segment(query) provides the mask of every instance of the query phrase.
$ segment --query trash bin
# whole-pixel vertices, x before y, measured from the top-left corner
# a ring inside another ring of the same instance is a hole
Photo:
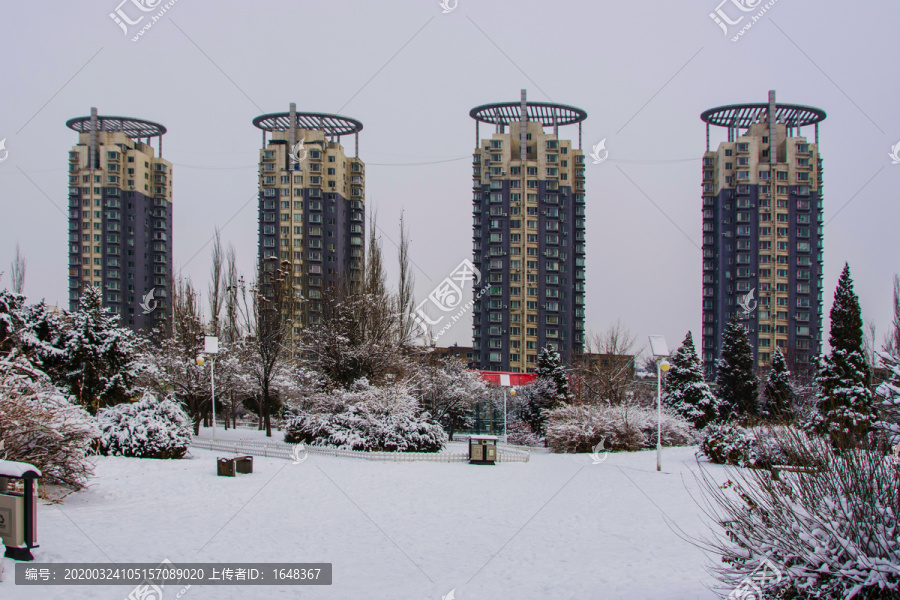
[[[235,463],[235,469],[237,473],[248,474],[253,472],[253,456],[242,456],[240,457],[236,457],[233,459]]]
[[[469,439],[469,460],[470,464],[485,464],[494,465],[497,459],[497,449],[496,445],[499,438],[495,436],[471,436]]]
[[[26,561],[35,560],[30,550],[37,547],[36,540],[37,491],[35,483],[42,475],[40,470],[28,463],[0,460],[0,540],[6,548],[4,556],[13,560]],[[23,493],[9,491],[8,479],[21,479],[23,483]]]
[[[234,459],[228,458],[217,458],[217,476],[235,477],[235,463]]]

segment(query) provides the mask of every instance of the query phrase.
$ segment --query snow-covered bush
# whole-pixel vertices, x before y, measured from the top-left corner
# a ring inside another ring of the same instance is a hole
[[[312,412],[305,412],[291,419],[285,427],[285,441],[289,443],[303,443],[315,446],[328,446],[363,451],[438,452],[447,443],[448,437],[441,425],[433,421],[429,413],[419,413],[417,403],[405,386],[373,387],[363,378],[353,383],[349,389],[319,394],[305,405],[314,407]]]
[[[614,451],[632,451],[654,447],[656,443],[657,417],[656,411],[644,407],[624,405],[612,406],[575,406],[567,405],[548,412],[546,424],[546,438],[548,445],[554,452],[567,453],[591,452],[598,443],[604,440],[604,446]],[[691,424],[684,419],[664,412],[661,430],[662,444],[668,446],[688,445],[694,442]]]
[[[891,445],[900,444],[900,356],[889,352],[879,352],[882,363],[890,373],[889,379],[880,384],[876,391],[879,411],[879,420],[876,424],[876,429],[886,435]]]
[[[30,463],[42,470],[43,482],[64,485],[77,490],[84,488],[89,477],[93,475],[93,465],[87,457],[99,432],[92,417],[83,409],[73,404],[54,387],[46,376],[21,357],[0,362],[0,446],[0,459]]]
[[[896,460],[868,447],[835,453],[829,438],[803,436],[793,429],[784,428],[778,432],[778,444],[802,463],[816,466],[806,472],[783,472],[776,481],[765,469],[729,470],[729,480],[725,484],[704,470],[701,480],[709,506],[708,515],[719,524],[707,549],[721,557],[721,562],[710,569],[720,580],[725,594],[734,589],[747,589],[750,581],[762,591],[753,598],[850,598],[867,599],[900,597],[900,519],[900,475]],[[764,558],[774,567],[765,579],[753,575]]]
[[[191,421],[179,403],[170,398],[158,399],[150,393],[145,392],[141,399],[134,403],[116,405],[102,410],[98,416],[101,431],[100,450],[105,455],[165,459],[182,458],[189,448],[191,441]]]
[[[508,423],[507,438],[509,444],[535,447],[544,446],[543,440],[533,433],[529,425],[522,421],[515,420]]]
[[[781,441],[789,437],[807,438],[807,434],[801,430],[788,426],[765,426],[750,428],[741,427],[729,424],[713,424],[703,430],[698,454],[703,454],[713,463],[767,469],[774,465],[803,465],[802,458],[792,453],[790,446],[785,446]]]

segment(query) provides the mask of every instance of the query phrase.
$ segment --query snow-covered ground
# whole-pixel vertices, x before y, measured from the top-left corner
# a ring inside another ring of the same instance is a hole
[[[665,449],[663,473],[655,471],[655,452],[610,454],[604,463],[594,465],[588,455],[533,454],[530,462],[483,466],[454,463],[391,463],[311,455],[302,463],[256,457],[253,474],[224,479],[215,475],[215,452],[194,449],[187,460],[164,461],[113,457],[97,458],[96,476],[88,490],[68,496],[63,505],[40,505],[37,562],[184,562],[333,562],[333,586],[249,587],[193,586],[181,598],[218,600],[264,598],[439,600],[453,589],[457,600],[518,599],[687,599],[716,597],[704,587],[713,583],[703,568],[708,556],[669,530],[666,517],[690,536],[706,532],[705,519],[692,496],[699,497],[693,448]],[[15,587],[12,564],[8,559],[0,599],[124,600],[132,587]],[[219,436],[258,438],[257,431],[238,429]],[[165,600],[173,599],[179,590],[168,587]]]

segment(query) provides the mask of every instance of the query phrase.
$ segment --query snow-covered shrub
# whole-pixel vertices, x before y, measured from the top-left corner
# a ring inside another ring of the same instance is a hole
[[[654,447],[656,443],[657,417],[656,411],[644,407],[624,405],[612,406],[575,406],[567,405],[548,412],[546,424],[546,438],[548,445],[554,452],[567,453],[591,452],[596,445],[603,441],[605,446],[613,451],[632,451]],[[662,443],[667,446],[687,445],[694,442],[691,424],[679,417],[664,412],[661,429]]]
[[[52,385],[47,377],[22,358],[0,361],[0,459],[30,463],[42,470],[43,482],[64,485],[77,490],[84,488],[89,477],[93,475],[93,466],[88,457],[94,441],[100,434],[91,416],[83,409],[73,404]]]
[[[544,446],[543,440],[533,433],[529,425],[525,422],[516,420],[508,422],[507,439],[509,444],[535,447]]]
[[[370,386],[367,380],[361,379],[353,383],[349,389],[319,394],[305,404],[315,407],[312,412],[305,412],[291,419],[285,427],[285,441],[289,443],[303,443],[315,446],[330,446],[347,449],[366,451],[435,452],[443,448],[449,438],[442,427],[432,420],[429,413],[419,413],[417,403],[405,386],[378,387]]]
[[[720,580],[725,594],[732,590],[747,588],[749,580],[762,591],[754,598],[852,598],[867,599],[900,597],[900,519],[900,475],[896,461],[871,448],[864,448],[835,453],[829,438],[798,435],[796,430],[786,428],[778,432],[778,444],[803,464],[816,466],[806,472],[782,472],[776,481],[768,471],[755,469],[728,470],[729,480],[723,485],[704,470],[701,480],[709,506],[708,515],[719,524],[708,550],[722,557],[721,563],[709,568]],[[766,580],[753,575],[764,558],[774,567]]]
[[[713,463],[767,469],[775,465],[804,465],[802,458],[791,451],[791,447],[783,445],[782,440],[791,437],[806,438],[807,434],[802,430],[788,426],[766,426],[746,428],[728,424],[713,424],[703,430],[698,454],[703,454]]]
[[[879,420],[876,424],[876,429],[885,435],[892,446],[900,443],[900,356],[889,352],[879,352],[882,363],[890,373],[889,379],[880,384],[876,391],[879,411]]]
[[[754,466],[758,457],[755,438],[746,429],[730,424],[726,425],[712,424],[705,428],[702,433],[699,452],[705,455],[711,463],[733,465],[743,467]]]
[[[116,405],[102,410],[98,416],[101,431],[100,450],[105,455],[165,459],[182,458],[189,448],[191,441],[191,421],[179,403],[170,398],[158,399],[150,393],[145,392],[141,399],[134,403]]]

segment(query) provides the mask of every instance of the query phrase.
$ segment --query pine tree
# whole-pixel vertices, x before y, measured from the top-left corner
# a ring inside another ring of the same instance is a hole
[[[867,386],[869,379],[869,368],[863,350],[863,339],[861,310],[853,286],[849,267],[846,263],[835,292],[834,302],[830,313],[831,321],[830,343],[832,348],[831,355],[820,358],[819,372],[816,379],[819,389],[817,396],[817,412],[807,425],[815,432],[828,435],[836,448],[854,447],[863,441],[871,430],[876,420],[873,394]]]
[[[694,345],[690,330],[670,361],[671,365],[665,380],[665,394],[662,401],[681,416],[694,424],[696,428],[701,429],[718,417],[718,401],[703,378],[702,366]]]
[[[757,396],[758,382],[753,370],[753,356],[747,332],[737,317],[733,317],[724,330],[721,355],[718,365],[717,392],[720,402],[720,417],[725,420],[731,420],[748,416],[754,416],[758,414]]]
[[[133,383],[138,371],[137,360],[139,340],[132,331],[119,325],[118,317],[102,306],[102,290],[98,287],[86,287],[82,292],[79,309],[68,314],[69,325],[61,333],[57,345],[62,348],[64,353],[53,377],[55,382],[62,384],[73,397],[93,414],[105,407],[123,402],[130,398]]]
[[[538,364],[535,374],[537,378],[547,380],[554,384],[550,387],[552,398],[558,402],[568,402],[570,398],[570,394],[566,372],[565,368],[562,364],[559,354],[548,346],[544,346],[538,359]]]
[[[786,360],[780,348],[776,348],[772,361],[772,366],[765,383],[765,412],[767,416],[778,419],[790,417],[793,411],[793,404],[795,395],[791,380],[791,373],[787,366]]]
[[[523,420],[529,424],[535,434],[542,434],[546,412],[555,408],[561,404],[569,402],[571,398],[565,369],[558,353],[547,346],[542,349],[535,372],[536,380],[523,391],[527,397],[522,416]]]

